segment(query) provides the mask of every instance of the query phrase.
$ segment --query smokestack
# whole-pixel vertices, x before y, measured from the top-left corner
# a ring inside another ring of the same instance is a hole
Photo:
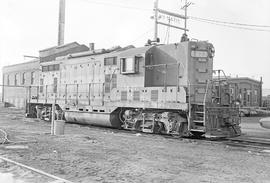
[[[89,43],[89,51],[94,51],[95,49],[95,44],[93,43]]]
[[[59,0],[59,16],[58,31],[58,46],[63,45],[64,43],[64,34],[65,18],[65,0]]]

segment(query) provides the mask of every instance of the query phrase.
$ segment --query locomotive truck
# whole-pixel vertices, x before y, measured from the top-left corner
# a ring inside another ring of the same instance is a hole
[[[52,115],[52,103],[56,104],[56,119],[63,119],[67,122],[103,126],[137,131],[149,133],[157,133],[184,136],[229,137],[237,136],[241,134],[238,108],[231,103],[228,85],[225,80],[213,80],[213,59],[215,50],[212,44],[206,41],[187,41],[171,44],[152,44],[137,48],[130,46],[124,48],[116,47],[112,49],[90,50],[58,57],[50,61],[40,62],[39,87],[31,87],[29,93],[30,99],[27,105],[27,112],[28,116],[50,119]]]

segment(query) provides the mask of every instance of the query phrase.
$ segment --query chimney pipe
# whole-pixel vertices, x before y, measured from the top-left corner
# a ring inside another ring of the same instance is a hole
[[[59,0],[59,16],[58,31],[58,46],[63,45],[64,43],[64,35],[65,19],[65,0]]]

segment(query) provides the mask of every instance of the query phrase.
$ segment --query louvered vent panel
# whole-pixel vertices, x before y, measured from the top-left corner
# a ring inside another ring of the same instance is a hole
[[[136,101],[140,101],[140,91],[133,91],[133,100]]]
[[[151,90],[151,101],[158,101],[158,90]]]
[[[121,101],[127,101],[127,91],[121,91]]]

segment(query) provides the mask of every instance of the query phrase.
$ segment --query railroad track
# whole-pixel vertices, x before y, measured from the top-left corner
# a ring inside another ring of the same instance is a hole
[[[270,151],[270,139],[261,138],[250,136],[242,136],[230,138],[222,138],[218,139],[214,138],[213,139],[201,138],[194,138],[186,137],[188,138],[175,136],[164,134],[155,134],[139,132],[121,129],[118,129],[106,127],[98,127],[98,126],[75,124],[81,126],[81,127],[92,128],[106,132],[110,133],[121,134],[126,134],[135,135],[139,133],[140,135],[146,137],[156,137],[158,136],[162,138],[169,139],[176,139],[174,140],[183,139],[188,139],[192,141],[211,143],[223,144],[235,147],[240,147],[264,149],[269,149]]]
[[[255,137],[247,136],[239,136],[241,137],[229,138],[225,140],[224,141],[225,144],[231,146],[238,147],[249,148],[253,148],[261,150],[269,149],[270,151],[270,139],[259,138]]]
[[[72,182],[56,176],[37,169],[23,164],[12,160],[5,157],[0,156],[0,181],[5,181],[5,183],[17,182],[32,183],[72,183]]]

